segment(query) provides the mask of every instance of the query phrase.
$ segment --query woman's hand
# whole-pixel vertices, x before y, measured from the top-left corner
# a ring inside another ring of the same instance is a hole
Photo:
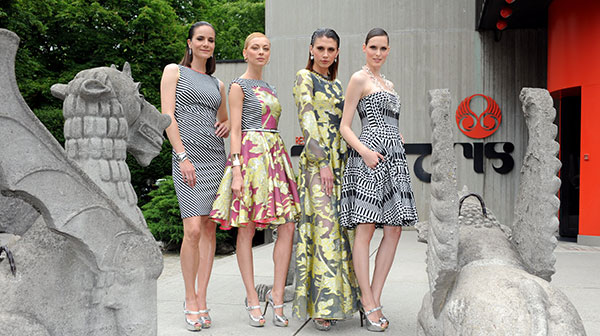
[[[227,120],[223,122],[216,122],[214,126],[216,129],[215,134],[220,137],[225,138],[229,136],[230,129],[231,129],[229,120]]]
[[[180,170],[182,175],[183,181],[187,184],[192,188],[194,187],[196,183],[196,179],[195,168],[193,164],[191,163],[189,159],[187,159],[179,163]]]
[[[231,187],[233,194],[235,198],[239,198],[241,196],[242,190],[242,184],[243,180],[241,174],[240,170],[239,172],[239,166],[237,167],[233,167],[233,170],[238,169],[238,170],[237,174],[234,170]]]
[[[328,166],[326,166],[320,169],[320,177],[321,181],[322,191],[324,191],[327,196],[331,196],[332,194],[333,185],[334,177],[331,168]]]
[[[374,169],[377,165],[378,164],[380,159],[383,161],[384,157],[381,153],[373,151],[369,149],[368,149],[363,153],[361,155],[366,165],[370,168]]]

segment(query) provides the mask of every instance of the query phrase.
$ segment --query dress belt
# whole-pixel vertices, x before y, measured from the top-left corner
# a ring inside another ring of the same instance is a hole
[[[275,129],[243,129],[242,132],[254,131],[257,132],[264,132],[279,133],[279,130]]]

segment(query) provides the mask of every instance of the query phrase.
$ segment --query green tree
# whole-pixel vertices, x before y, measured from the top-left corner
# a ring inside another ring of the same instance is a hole
[[[185,50],[187,32],[191,24],[200,20],[211,22],[217,31],[217,41],[215,55],[216,59],[240,59],[243,42],[246,36],[253,31],[264,31],[264,0],[38,0],[0,0],[0,27],[8,29],[18,34],[21,40],[16,59],[16,77],[22,95],[33,111],[60,143],[64,143],[62,108],[62,101],[51,96],[50,87],[56,83],[67,83],[81,70],[114,64],[120,68],[127,61],[131,63],[133,79],[142,83],[141,92],[152,105],[160,106],[159,86],[163,68],[166,64],[179,62]],[[154,196],[148,194],[155,185],[156,180],[171,173],[171,147],[167,140],[160,155],[146,168],[141,168],[130,156],[127,161],[132,174],[132,183],[142,206]],[[153,221],[147,218],[149,224]]]

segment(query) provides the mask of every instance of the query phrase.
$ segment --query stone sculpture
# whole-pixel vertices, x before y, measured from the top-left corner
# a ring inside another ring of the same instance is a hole
[[[456,192],[456,162],[452,146],[451,119],[449,115],[450,93],[446,90],[431,90],[430,94],[433,144],[430,223],[426,227],[420,226],[420,234],[428,243],[427,262],[430,290],[425,296],[418,317],[418,336],[499,335],[585,335],[583,324],[575,308],[564,294],[549,283],[555,262],[553,251],[556,245],[554,234],[557,224],[558,200],[556,196],[561,181],[556,177],[561,162],[556,158],[559,146],[554,140],[557,129],[553,122],[555,113],[549,93],[542,89],[523,88],[520,96],[529,132],[528,146],[521,174],[520,188],[513,227],[508,227],[499,223],[492,212],[465,190],[460,201]]]
[[[143,166],[159,153],[162,143],[162,133],[169,123],[168,117],[164,117],[141,97],[126,65],[122,72],[112,68],[99,68],[82,71],[67,85],[53,86],[53,94],[65,99],[66,153],[34,115],[20,96],[14,76],[14,61],[19,39],[13,32],[0,30],[0,132],[7,141],[0,148],[0,190],[5,200],[15,200],[20,213],[30,207],[40,214],[26,220],[21,216],[13,220],[20,225],[3,224],[2,230],[13,237],[5,248],[12,252],[17,272],[12,275],[9,263],[0,259],[0,296],[3,300],[0,315],[0,335],[156,335],[156,281],[162,270],[162,256],[139,211],[131,188],[128,169],[123,161],[127,149]]]

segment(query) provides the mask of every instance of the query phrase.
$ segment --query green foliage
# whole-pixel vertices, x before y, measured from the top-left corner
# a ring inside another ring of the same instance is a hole
[[[64,121],[62,111],[60,108],[48,107],[43,107],[36,110],[35,113],[38,118],[46,127],[49,131],[56,139],[61,145],[64,145]]]
[[[177,198],[175,192],[172,176],[166,176],[158,184],[158,188],[149,193],[151,200],[142,206],[142,211],[150,230],[156,239],[164,242],[168,245],[173,243],[180,244],[183,237],[183,227]]]
[[[131,64],[133,78],[142,83],[141,92],[152,105],[160,106],[159,86],[164,66],[170,63],[178,63],[183,56],[188,29],[194,22],[202,20],[212,23],[217,31],[215,58],[220,59],[240,59],[243,42],[248,34],[255,31],[264,32],[264,0],[25,0],[0,0],[0,27],[13,31],[21,38],[20,46],[16,56],[16,76],[20,91],[29,106],[59,142],[64,145],[62,107],[62,101],[51,96],[50,87],[56,83],[67,83],[81,70],[114,64],[121,68],[126,60]],[[165,141],[161,154],[153,160],[149,167],[141,168],[130,156],[127,161],[131,170],[132,182],[140,200],[139,205],[146,209],[148,223],[158,239],[179,243],[182,234],[181,221],[174,191],[166,193],[166,183],[161,183],[162,191],[148,194],[158,178],[171,174],[171,145]],[[162,211],[152,211],[143,204],[149,201]],[[218,231],[218,239],[229,239],[229,234]],[[170,220],[178,224],[172,228]]]

